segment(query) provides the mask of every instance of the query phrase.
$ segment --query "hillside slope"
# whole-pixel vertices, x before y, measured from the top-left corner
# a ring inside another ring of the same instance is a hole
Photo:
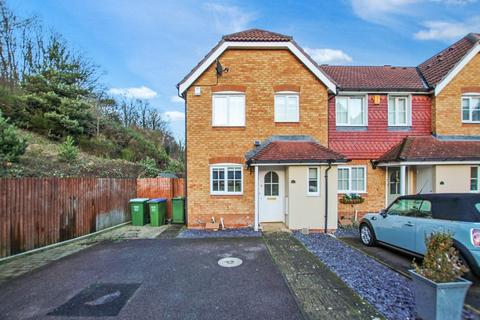
[[[142,177],[144,173],[144,169],[140,164],[118,159],[109,159],[97,157],[84,152],[80,151],[78,159],[70,162],[61,161],[59,157],[60,144],[52,141],[38,134],[23,130],[18,130],[18,134],[27,141],[28,145],[26,152],[21,157],[19,162],[10,164],[2,175],[9,177],[61,177],[84,176],[106,177],[117,178],[129,178]]]

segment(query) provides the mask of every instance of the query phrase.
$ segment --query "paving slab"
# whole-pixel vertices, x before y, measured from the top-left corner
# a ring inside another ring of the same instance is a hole
[[[350,288],[334,273],[311,253],[296,239],[291,234],[285,233],[264,233],[265,242],[273,258],[284,275],[289,285],[306,317],[312,319],[383,319],[383,316],[373,307],[367,302],[361,298]]]
[[[113,303],[121,297],[120,289],[105,290],[97,294],[93,289],[98,284],[105,284],[109,288],[126,284],[139,285],[123,305],[115,319],[283,319],[287,320],[302,319],[302,314],[281,273],[268,253],[262,238],[237,238],[233,239],[160,239],[143,240],[105,241],[82,251],[0,285],[0,319],[98,319],[101,314],[117,312]],[[48,316],[70,301],[76,307],[78,312],[87,312],[83,318],[73,317],[58,314]],[[227,268],[219,266],[218,260],[227,257],[239,257],[243,262],[240,266]],[[112,304],[106,311],[102,307],[87,311],[77,303],[102,304]]]

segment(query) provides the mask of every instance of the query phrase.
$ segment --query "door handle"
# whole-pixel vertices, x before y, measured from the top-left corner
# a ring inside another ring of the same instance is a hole
[[[408,222],[405,224],[404,225],[409,227],[413,227],[413,224],[410,222]]]

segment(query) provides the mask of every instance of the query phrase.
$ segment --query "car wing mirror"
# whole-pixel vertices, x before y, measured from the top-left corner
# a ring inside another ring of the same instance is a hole
[[[383,210],[379,210],[381,211],[379,212],[382,217],[386,218],[387,216],[387,211],[385,209],[381,209]]]

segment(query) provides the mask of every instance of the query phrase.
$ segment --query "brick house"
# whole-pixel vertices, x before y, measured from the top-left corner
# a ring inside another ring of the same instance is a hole
[[[178,85],[179,93],[186,101],[186,155],[187,223],[189,228],[202,228],[213,216],[217,221],[222,218],[228,227],[251,226],[257,228],[264,222],[284,222],[289,228],[328,231],[337,228],[337,221],[383,208],[400,194],[419,192],[457,192],[478,191],[478,166],[480,162],[480,55],[480,35],[473,33],[416,67],[374,66],[370,67],[317,65],[290,36],[255,29],[225,36]],[[338,203],[344,193],[360,193],[366,201],[355,207]]]

